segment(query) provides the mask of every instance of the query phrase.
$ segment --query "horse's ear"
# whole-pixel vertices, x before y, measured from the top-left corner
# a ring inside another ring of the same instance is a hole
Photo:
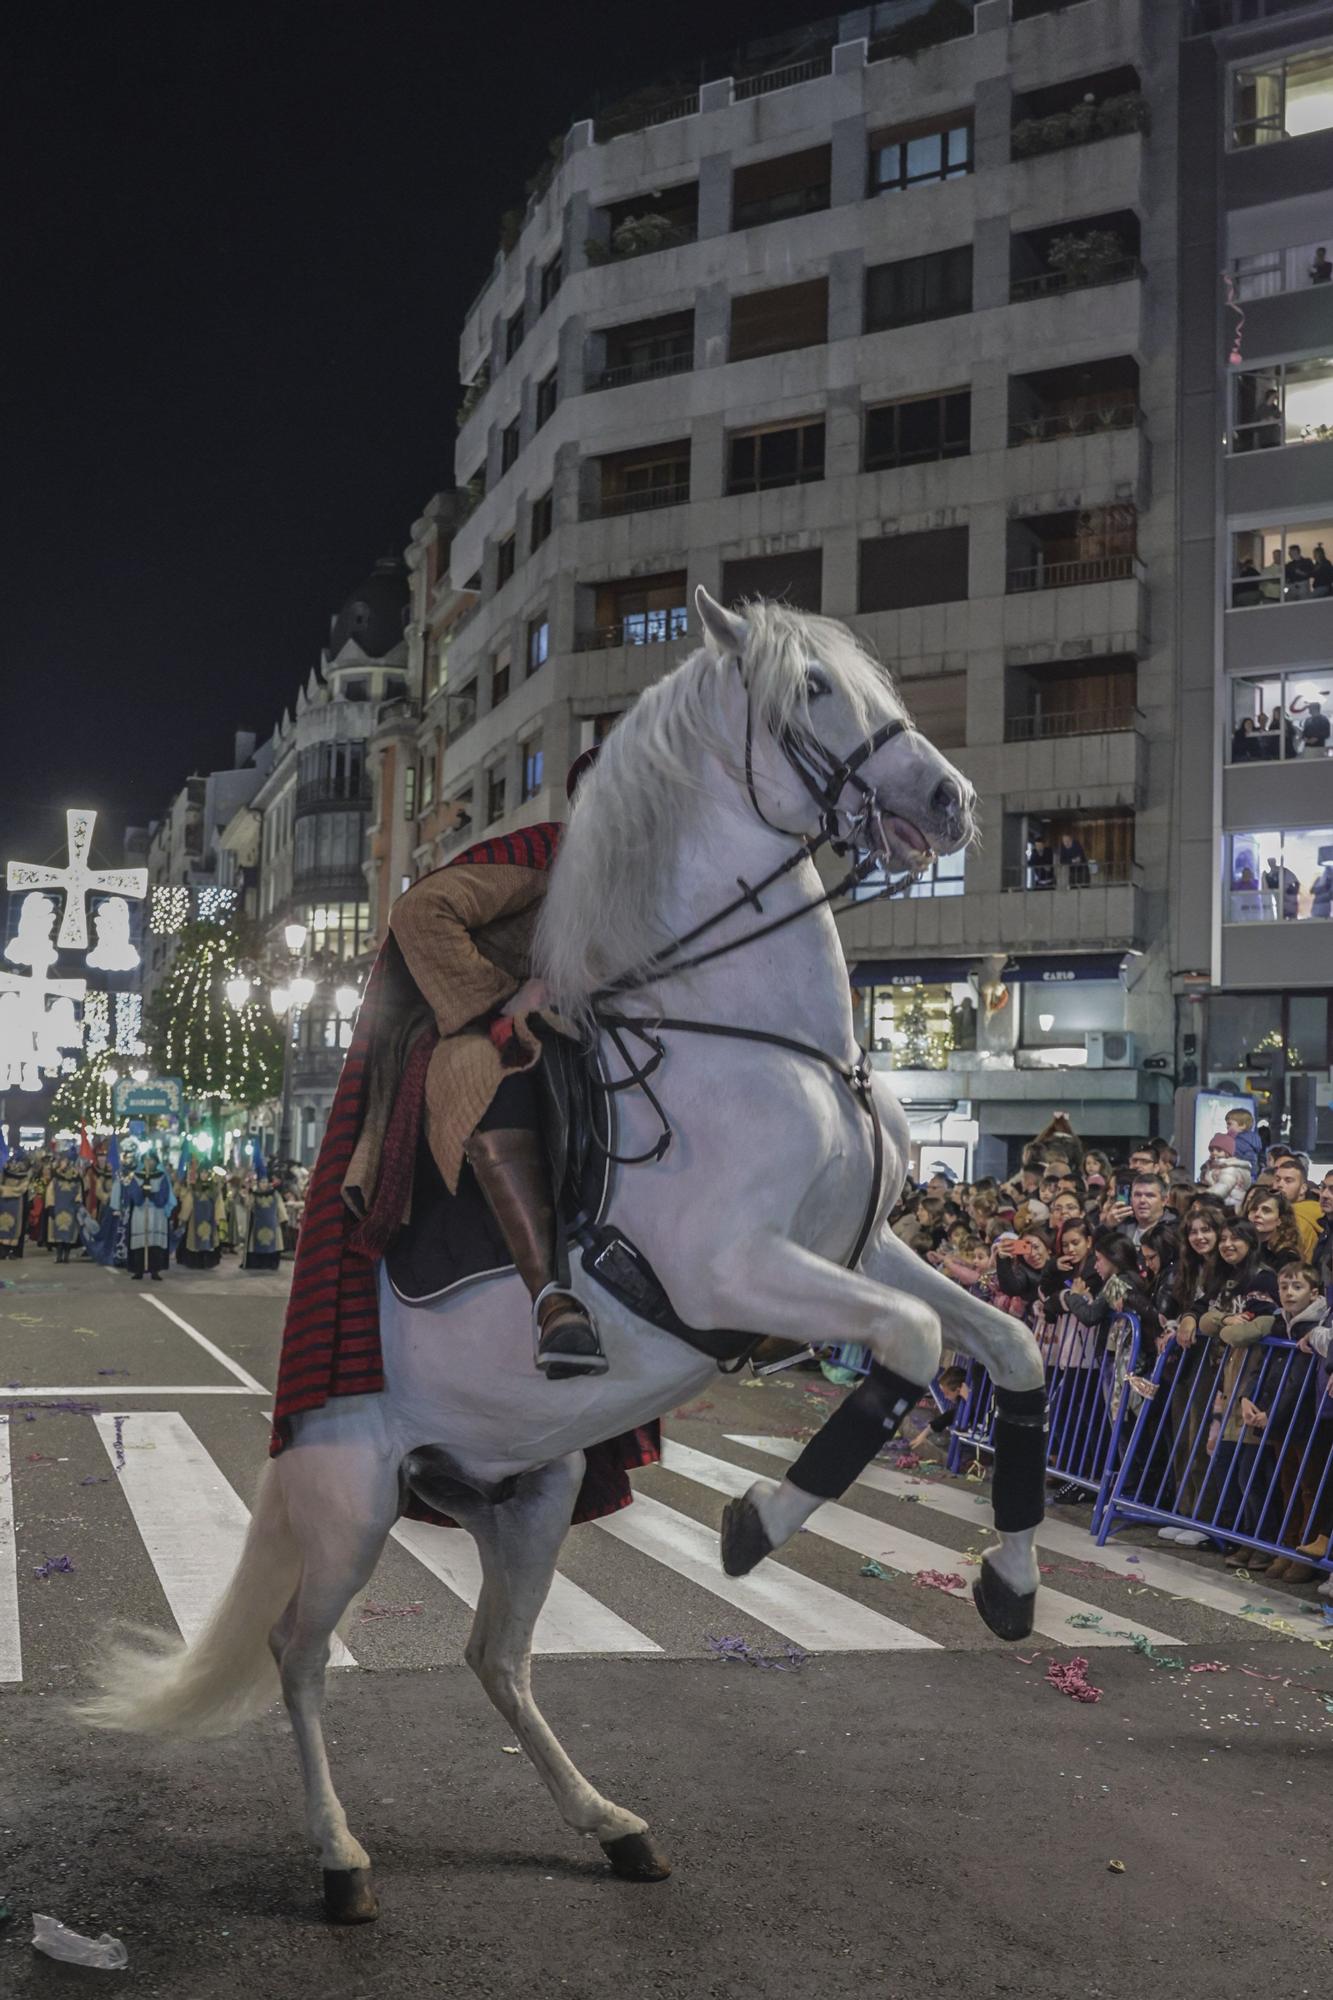
[[[717,655],[723,659],[744,656],[749,637],[749,627],[744,619],[730,612],[720,604],[701,585],[696,588],[695,601],[702,625],[706,642]]]

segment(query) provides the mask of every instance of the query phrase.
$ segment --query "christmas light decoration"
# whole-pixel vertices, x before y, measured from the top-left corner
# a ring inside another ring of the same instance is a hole
[[[86,950],[88,945],[86,896],[99,891],[116,896],[140,899],[147,895],[147,869],[93,870],[89,865],[96,811],[70,810],[66,812],[68,853],[67,866],[60,868],[11,861],[7,868],[8,889],[59,890],[65,895],[65,909],[57,941],[59,949]]]
[[[81,1122],[92,1131],[106,1131],[114,1129],[117,1123],[113,1106],[113,1086],[119,1079],[119,1072],[108,1051],[103,1050],[92,1056],[61,1082],[52,1099],[52,1118],[77,1127]]]
[[[63,1051],[80,1048],[83,1036],[74,1009],[85,997],[87,983],[81,980],[51,980],[35,972],[26,978],[17,973],[0,973],[0,1087],[36,1092],[42,1087],[41,1070],[60,1071]]]
[[[236,891],[230,887],[206,886],[196,890],[199,921],[210,922],[225,922],[235,913]]]
[[[25,896],[20,907],[19,925],[15,936],[5,947],[4,956],[10,963],[31,968],[39,974],[45,973],[54,962],[58,952],[51,937],[55,926],[56,908],[54,900],[46,895],[33,893]]]
[[[143,1036],[141,995],[121,992],[115,995],[115,1049],[118,1053],[136,1055],[146,1053],[146,1047]]]
[[[97,945],[87,954],[86,963],[90,968],[111,972],[130,971],[140,965],[140,955],[131,940],[129,904],[122,898],[114,897],[105,900],[97,906],[94,913],[97,930]]]
[[[202,921],[186,925],[165,987],[160,1015],[160,1073],[181,1078],[187,1097],[251,1105],[275,1095],[281,1086],[282,1052],[280,1032],[252,1001],[237,1009],[226,991],[237,975],[237,946],[230,926]]]
[[[103,990],[94,990],[87,993],[84,1004],[84,1026],[85,1048],[90,1056],[109,1048],[111,1036],[109,995]]]
[[[189,919],[189,890],[182,886],[159,886],[153,888],[150,909],[150,930],[157,935],[172,935],[178,933]]]

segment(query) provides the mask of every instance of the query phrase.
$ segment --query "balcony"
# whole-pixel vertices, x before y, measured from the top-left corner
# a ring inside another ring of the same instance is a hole
[[[583,652],[669,643],[687,637],[688,609],[682,605],[664,613],[634,614],[614,623],[578,630],[575,635],[575,650]]]
[[[689,371],[693,366],[693,342],[660,355],[645,357],[603,368],[588,377],[585,386],[589,392],[620,387],[660,379]]]
[[[1004,739],[1006,743],[1027,743],[1051,739],[1129,731],[1141,727],[1145,721],[1142,711],[1130,702],[1106,707],[1012,716],[1005,721]]]
[[[364,769],[360,774],[351,776],[343,775],[318,778],[297,784],[296,811],[301,812],[327,806],[369,805],[371,798],[370,772]],[[400,698],[393,703],[381,706],[379,720],[381,724],[392,718],[384,712],[386,708],[407,710],[415,705]]]
[[[1003,892],[1042,895],[1096,888],[1142,886],[1142,868],[1136,861],[1089,861],[1071,866],[1055,865],[1053,882],[1042,883],[1033,879],[1034,871],[1030,862],[1006,867],[1003,872],[1002,886]]]
[[[733,230],[741,231],[775,222],[788,220],[827,209],[830,201],[830,182],[826,180],[758,199],[738,204],[733,209]]]
[[[1146,570],[1140,558],[1132,553],[1039,563],[1008,570],[1006,586],[1007,592],[1012,594],[1132,579],[1146,582]]]
[[[733,84],[733,102],[739,102],[795,86],[830,74],[832,67],[832,44],[821,52],[750,76],[736,79]]]
[[[598,115],[594,122],[594,143],[602,144],[620,136],[649,129],[697,114],[699,107],[699,92],[697,88],[676,94],[664,95],[649,91],[638,93],[605,115]]]
[[[1123,255],[1116,258],[1107,258],[1095,266],[1040,272],[1012,281],[1010,294],[1011,304],[1140,279],[1146,274],[1137,256]]]
[[[690,497],[689,479],[674,484],[646,487],[636,490],[595,497],[581,503],[580,520],[609,519],[646,511],[687,504]]]
[[[1015,117],[1011,137],[1011,155],[1014,160],[1032,158],[1076,146],[1149,129],[1149,108],[1133,70],[1114,73],[1108,77],[1078,79],[1045,91],[1033,92],[1015,102]]]
[[[350,864],[344,867],[303,869],[295,867],[293,874],[293,893],[303,898],[318,898],[336,901],[358,901],[364,899],[366,892],[365,877],[359,864]]]
[[[1026,232],[1011,240],[1010,302],[1020,303],[1072,292],[1114,285],[1142,277],[1139,218],[1132,209],[1121,210]]]
[[[1122,355],[1091,363],[1010,376],[1008,446],[1088,437],[1134,428],[1142,422],[1139,400],[1139,370],[1132,356]]]

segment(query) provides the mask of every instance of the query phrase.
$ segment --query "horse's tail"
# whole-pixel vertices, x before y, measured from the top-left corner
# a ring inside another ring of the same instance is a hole
[[[115,1643],[93,1669],[99,1693],[75,1704],[75,1716],[91,1726],[156,1736],[201,1737],[228,1734],[277,1697],[278,1672],[268,1643],[269,1633],[293,1595],[301,1574],[301,1555],[291,1527],[276,1463],[265,1467],[245,1543],[234,1574],[202,1633],[188,1646],[160,1632],[136,1628],[136,1644]]]

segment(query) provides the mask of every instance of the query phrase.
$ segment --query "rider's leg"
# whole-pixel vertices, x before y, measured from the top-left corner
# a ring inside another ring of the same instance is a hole
[[[549,1165],[542,1139],[536,1082],[531,1072],[519,1072],[504,1079],[486,1114],[466,1144],[465,1153],[535,1306],[539,1330],[537,1363],[553,1379],[605,1372],[607,1364],[595,1329],[585,1310],[570,1293],[558,1290],[556,1222]]]

